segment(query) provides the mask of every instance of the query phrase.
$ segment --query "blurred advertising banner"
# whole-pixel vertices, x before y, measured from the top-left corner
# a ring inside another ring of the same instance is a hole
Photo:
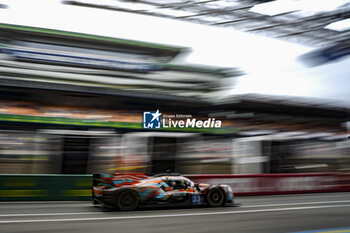
[[[227,184],[231,186],[236,195],[257,195],[280,194],[306,193],[311,192],[322,192],[345,191],[350,191],[350,174],[322,173],[305,173],[303,174],[267,174],[245,175],[188,175],[187,177],[196,182],[215,184]]]
[[[92,175],[47,175],[0,175],[0,201],[77,201],[90,200],[92,193]]]
[[[350,191],[350,173],[300,173],[298,174],[266,174],[244,175],[234,175],[230,174],[224,175],[187,175],[187,177],[195,182],[218,184],[226,184],[231,185],[236,196],[246,195],[292,194],[301,193]],[[0,175],[0,201],[51,201],[55,200],[74,201],[78,201],[91,200],[93,179],[92,175]]]

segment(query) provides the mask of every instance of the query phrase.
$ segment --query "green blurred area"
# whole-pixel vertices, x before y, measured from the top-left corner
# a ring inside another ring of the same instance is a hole
[[[76,201],[91,200],[92,190],[92,175],[0,175],[0,201]]]

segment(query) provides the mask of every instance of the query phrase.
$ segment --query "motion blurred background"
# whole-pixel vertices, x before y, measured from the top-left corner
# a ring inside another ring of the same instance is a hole
[[[163,172],[170,170],[186,174],[243,174],[348,172],[350,168],[350,145],[348,140],[350,84],[349,57],[350,1],[342,0],[324,1],[298,0],[212,0],[208,1],[194,0],[124,0],[48,0],[42,1],[0,0],[0,173],[5,174],[88,174],[106,172]],[[158,110],[164,115],[186,114],[198,119],[214,118],[223,121],[222,128],[164,128],[155,130],[143,129],[143,112]]]

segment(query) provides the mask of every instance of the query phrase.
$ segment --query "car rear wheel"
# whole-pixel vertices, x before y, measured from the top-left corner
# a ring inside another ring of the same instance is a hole
[[[207,199],[209,206],[214,207],[218,207],[223,206],[225,201],[224,194],[222,190],[218,188],[214,188],[210,190],[209,190],[207,194]]]
[[[118,209],[125,211],[128,211],[133,210],[137,208],[139,204],[139,199],[138,195],[135,191],[131,190],[124,190],[126,191],[122,191],[118,196],[117,201],[117,205]]]

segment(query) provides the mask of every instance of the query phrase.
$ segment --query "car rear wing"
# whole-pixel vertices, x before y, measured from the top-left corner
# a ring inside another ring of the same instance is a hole
[[[93,186],[97,186],[98,184],[103,183],[112,185],[116,187],[127,185],[131,185],[137,183],[139,183],[141,179],[142,180],[151,177],[147,175],[142,173],[104,173],[102,174],[93,174]]]

